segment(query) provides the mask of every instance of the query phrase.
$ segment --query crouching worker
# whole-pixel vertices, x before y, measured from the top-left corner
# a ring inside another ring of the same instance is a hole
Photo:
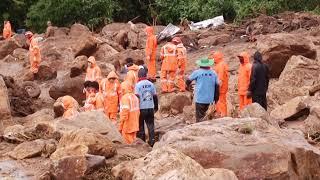
[[[121,91],[122,97],[120,103],[120,119],[119,130],[127,144],[132,144],[136,138],[137,133],[139,130],[139,116],[140,112],[139,105],[139,100],[135,94],[133,92],[133,88],[131,82],[125,81],[121,84]]]
[[[204,59],[199,60],[198,59],[197,64],[200,68],[201,69],[196,70],[191,74],[186,82],[188,89],[190,89],[191,82],[194,81],[196,82],[195,87],[195,93],[196,113],[196,122],[201,122],[205,116],[208,109],[211,104],[216,103],[218,102],[219,98],[219,83],[217,75],[210,67],[214,64],[213,60],[209,60],[208,58],[204,58]]]
[[[54,105],[54,109],[55,117],[56,118],[63,116],[62,117],[67,119],[71,119],[80,113],[78,111],[79,106],[78,102],[72,97],[67,95],[68,96],[64,96],[58,99]]]
[[[113,71],[108,74],[107,78],[106,78],[101,81],[100,91],[104,97],[104,111],[106,116],[115,124],[116,124],[117,120],[117,116],[119,103],[119,99],[121,99],[121,90],[120,85],[117,74]]]
[[[104,108],[104,100],[103,96],[99,91],[99,86],[98,82],[94,81],[93,82],[89,81],[86,81],[84,84],[84,86],[88,95],[85,102],[83,109],[85,111],[103,110]]]
[[[139,131],[137,136],[144,141],[146,141],[144,125],[144,123],[146,123],[148,130],[149,138],[148,145],[153,146],[155,142],[154,123],[154,113],[158,111],[158,100],[156,92],[156,89],[153,83],[148,80],[147,79],[147,73],[146,69],[140,69],[138,73],[138,76],[139,80],[135,88],[135,93],[139,99],[140,101],[140,108],[139,127]]]

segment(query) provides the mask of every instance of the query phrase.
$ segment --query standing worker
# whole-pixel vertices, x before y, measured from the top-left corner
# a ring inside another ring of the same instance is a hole
[[[138,70],[141,69],[137,65],[133,63],[133,59],[131,58],[127,58],[126,61],[127,64],[126,65],[128,71],[127,74],[125,78],[126,81],[129,82],[132,87],[133,90],[135,86],[138,81]]]
[[[119,101],[121,98],[121,89],[117,74],[113,71],[111,71],[106,78],[101,81],[100,92],[103,94],[104,98],[104,111],[107,117],[115,124],[116,124],[117,120],[117,115],[118,111]]]
[[[266,111],[267,109],[267,101],[266,94],[268,89],[269,81],[269,69],[267,65],[262,62],[262,56],[261,54],[258,50],[254,55],[254,62],[252,66],[252,71],[250,81],[249,89],[250,93],[249,93],[252,97],[253,102],[260,104]]]
[[[148,130],[149,135],[149,139],[148,144],[151,146],[153,146],[155,142],[154,121],[154,113],[158,111],[158,98],[156,93],[156,89],[153,83],[148,80],[147,79],[147,74],[146,69],[141,68],[138,73],[139,81],[136,85],[135,89],[135,93],[139,99],[140,101],[140,108],[139,127],[139,131],[137,136],[144,141],[146,141],[144,124],[146,123]]]
[[[229,79],[228,70],[228,65],[224,62],[223,55],[221,52],[214,52],[212,55],[215,65],[214,64],[214,69],[219,79],[219,83],[220,89],[219,94],[220,92],[219,100],[216,105],[216,110],[222,118],[227,116],[227,101],[228,83]]]
[[[35,37],[34,39],[34,34],[31,32],[29,31],[25,33],[25,35],[29,44],[29,55],[30,65],[31,63],[30,71],[34,74],[38,73],[39,68],[41,61],[41,57],[40,48],[38,44],[38,41]]]
[[[175,82],[174,84],[176,74],[177,66],[177,48],[175,44],[171,41],[170,41],[165,45],[161,48],[161,50],[160,57],[162,61],[161,72],[161,85],[162,93],[174,92],[174,90]]]
[[[99,83],[101,79],[101,70],[97,64],[95,58],[92,56],[91,55],[88,59],[88,65],[85,78],[85,81],[97,82]]]
[[[240,111],[244,109],[244,107],[252,103],[252,101],[249,90],[250,79],[251,73],[252,65],[250,62],[250,57],[248,53],[246,52],[242,52],[238,57],[240,62],[240,66],[238,72],[238,85],[239,103],[239,109]]]
[[[186,82],[188,88],[190,86],[192,81],[196,81],[195,92],[196,114],[196,122],[201,122],[205,116],[210,104],[217,103],[219,99],[219,83],[217,75],[210,67],[214,64],[213,60],[209,60],[208,58],[205,58],[197,61],[197,65],[200,66],[200,69],[196,70],[191,74]]]
[[[121,91],[122,97],[120,103],[120,119],[119,130],[125,140],[126,144],[132,144],[136,138],[137,134],[139,130],[139,117],[140,113],[139,104],[139,100],[135,94],[133,92],[132,85],[127,81],[125,81],[121,83]]]
[[[187,51],[183,44],[181,40],[182,39],[178,37],[174,37],[172,41],[177,47],[177,60],[178,68],[177,85],[179,89],[180,92],[184,92],[186,89],[185,79],[185,75],[187,59]]]
[[[12,35],[12,30],[10,21],[4,21],[3,36],[4,39],[9,39]]]
[[[145,30],[147,34],[146,49],[146,61],[148,64],[148,77],[150,81],[155,82],[156,82],[156,57],[157,43],[157,39],[155,35],[154,34],[154,28],[150,26],[147,26]]]

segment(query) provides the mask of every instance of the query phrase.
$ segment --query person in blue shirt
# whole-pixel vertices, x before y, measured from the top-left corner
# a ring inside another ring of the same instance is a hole
[[[158,111],[158,98],[156,93],[156,89],[153,83],[148,80],[147,79],[147,71],[145,68],[141,68],[138,72],[138,76],[139,80],[135,87],[135,93],[139,99],[140,101],[140,110],[139,127],[139,131],[137,135],[137,137],[138,137],[144,141],[146,141],[144,125],[144,123],[146,123],[148,130],[149,134],[149,138],[148,145],[153,146],[155,142],[154,121],[154,113]]]
[[[190,86],[193,80],[194,82],[195,80],[195,89],[194,93],[195,93],[196,115],[196,122],[201,122],[205,116],[208,109],[211,104],[216,103],[218,102],[219,98],[219,83],[217,75],[211,68],[214,64],[213,60],[206,58],[202,58],[204,59],[201,59],[196,62],[197,64],[200,68],[199,69],[194,71],[188,78],[186,82],[188,88]]]

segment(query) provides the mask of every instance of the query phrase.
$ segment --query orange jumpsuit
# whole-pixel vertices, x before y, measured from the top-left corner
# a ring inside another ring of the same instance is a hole
[[[11,25],[9,21],[8,21],[4,24],[3,33],[3,38],[5,39],[9,39],[12,35],[12,30]]]
[[[62,98],[62,103],[64,108],[64,112],[63,117],[67,119],[71,119],[78,114],[79,114],[78,110],[76,109],[80,108],[78,106],[78,102],[72,97],[67,95]]]
[[[146,29],[147,36],[146,47],[146,55],[148,66],[148,78],[155,80],[156,78],[156,57],[157,43],[157,39],[155,35],[154,36],[154,31],[153,27],[148,26]]]
[[[88,94],[88,96],[85,102],[84,107],[85,111],[86,111],[103,110],[104,108],[104,99],[102,94],[100,93],[90,93],[92,94]]]
[[[140,113],[139,104],[139,100],[135,94],[134,95],[132,87],[129,82],[125,81],[121,84],[122,93],[123,95],[121,99],[120,106],[120,119],[119,130],[121,133],[127,144],[132,144],[136,138],[137,133],[139,130],[139,117]]]
[[[244,52],[240,54],[240,57],[243,57],[244,61],[244,63],[240,65],[238,73],[238,85],[239,103],[239,109],[241,110],[246,106],[252,103],[252,98],[247,98],[247,94],[250,82],[251,71],[252,65],[249,60],[250,57],[248,53],[246,52]]]
[[[107,78],[106,78],[101,81],[100,90],[104,97],[104,111],[106,115],[112,122],[116,123],[117,121],[117,117],[119,102],[119,100],[121,96],[121,89],[118,77],[114,71],[113,71],[108,74]],[[117,79],[112,83],[108,80],[112,78],[113,78]]]
[[[219,114],[223,117],[226,117],[227,115],[227,101],[228,83],[229,79],[228,70],[228,65],[224,62],[223,55],[221,52],[216,52],[213,54],[213,58],[215,62],[215,64],[214,69],[217,74],[219,79],[220,91],[219,100],[216,105],[216,109]]]
[[[92,56],[91,55],[88,59],[88,62],[91,62],[93,65],[93,67],[88,67],[86,73],[85,81],[95,81],[100,82],[102,76],[101,75],[101,70],[97,64],[95,58]]]
[[[125,80],[128,81],[131,85],[134,90],[134,88],[135,86],[138,81],[138,76],[139,66],[138,66],[134,64],[135,65],[133,65],[129,67],[128,66],[128,70]]]
[[[174,83],[176,74],[177,66],[177,47],[173,43],[169,42],[161,48],[161,52],[160,57],[162,61],[161,74],[161,86],[162,92],[173,92],[174,90]]]
[[[33,36],[30,41],[29,52],[29,60],[31,65],[30,70],[34,74],[38,72],[41,61],[41,58],[40,47],[39,47],[37,39],[36,40]]]
[[[178,78],[177,83],[178,86],[180,91],[183,92],[186,90],[185,77],[186,66],[187,60],[187,51],[183,44],[181,43],[177,45],[177,58],[178,66],[179,70],[177,78]]]

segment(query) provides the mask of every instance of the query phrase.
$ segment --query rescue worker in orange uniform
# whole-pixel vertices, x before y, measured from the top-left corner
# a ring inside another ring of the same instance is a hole
[[[79,106],[78,102],[72,97],[67,95],[62,98],[62,103],[64,110],[64,112],[63,117],[67,119],[71,119],[80,113],[78,111]]]
[[[133,59],[131,58],[127,58],[126,61],[127,62],[126,66],[128,70],[127,74],[125,78],[125,80],[129,82],[133,89],[134,89],[135,86],[138,81],[138,72],[140,68],[135,64],[133,63]]]
[[[4,21],[3,36],[4,39],[9,39],[12,35],[12,30],[11,26],[10,21]]]
[[[88,67],[86,72],[85,81],[93,81],[91,82],[95,81],[99,83],[101,79],[102,75],[101,77],[101,70],[97,64],[95,58],[92,56],[91,55],[88,59]]]
[[[88,94],[83,109],[84,107],[84,111],[105,110],[104,109],[104,100],[103,96],[99,91],[99,86],[98,82],[94,81],[86,81],[84,84],[85,87]]]
[[[146,49],[146,61],[148,64],[148,77],[150,81],[155,82],[156,80],[156,59],[157,43],[157,39],[155,35],[154,36],[154,31],[153,27],[149,26],[145,28],[145,30],[147,34]]]
[[[221,52],[215,52],[209,57],[213,57],[214,63],[215,61],[214,69],[217,74],[219,79],[220,91],[219,100],[216,105],[216,109],[220,116],[222,117],[226,117],[227,115],[227,100],[228,84],[229,78],[228,69],[229,69],[227,64],[224,62],[223,55]]]
[[[244,109],[244,107],[252,103],[252,100],[250,96],[249,95],[249,88],[251,73],[252,65],[250,62],[250,55],[246,52],[242,52],[238,57],[240,61],[240,65],[238,73],[238,85],[239,103],[239,109],[240,111]]]
[[[29,31],[25,33],[25,35],[29,44],[29,55],[30,65],[31,63],[30,71],[34,74],[38,73],[39,68],[41,61],[41,57],[40,48],[38,44],[38,41],[34,36],[32,32]]]
[[[117,75],[114,71],[112,71],[108,74],[107,78],[103,79],[100,84],[100,91],[102,94],[104,98],[104,111],[106,116],[115,124],[116,124],[117,120],[117,115],[118,111],[119,101],[121,98],[121,89],[119,79]]]
[[[139,130],[139,118],[140,112],[139,105],[139,101],[138,97],[134,94],[134,91],[130,83],[126,81],[124,81],[121,85],[122,96],[120,104],[120,119],[119,130],[127,144],[132,144],[136,138],[137,134]]]
[[[56,103],[55,101],[54,108],[55,118],[62,117],[67,119],[71,119],[74,117],[79,114],[78,109],[79,109],[79,105],[78,102],[72,97],[67,95],[58,99]]]
[[[172,41],[177,47],[177,61],[179,70],[178,71],[177,81],[177,85],[179,89],[180,92],[184,92],[186,89],[185,79],[185,75],[187,59],[187,51],[183,44],[181,40],[182,39],[178,37],[174,37]]]
[[[162,93],[172,92],[176,89],[174,89],[175,83],[174,84],[176,74],[177,66],[177,49],[176,45],[172,42],[171,41],[169,42],[161,48],[161,50],[160,57],[162,61],[161,72],[161,87]]]

